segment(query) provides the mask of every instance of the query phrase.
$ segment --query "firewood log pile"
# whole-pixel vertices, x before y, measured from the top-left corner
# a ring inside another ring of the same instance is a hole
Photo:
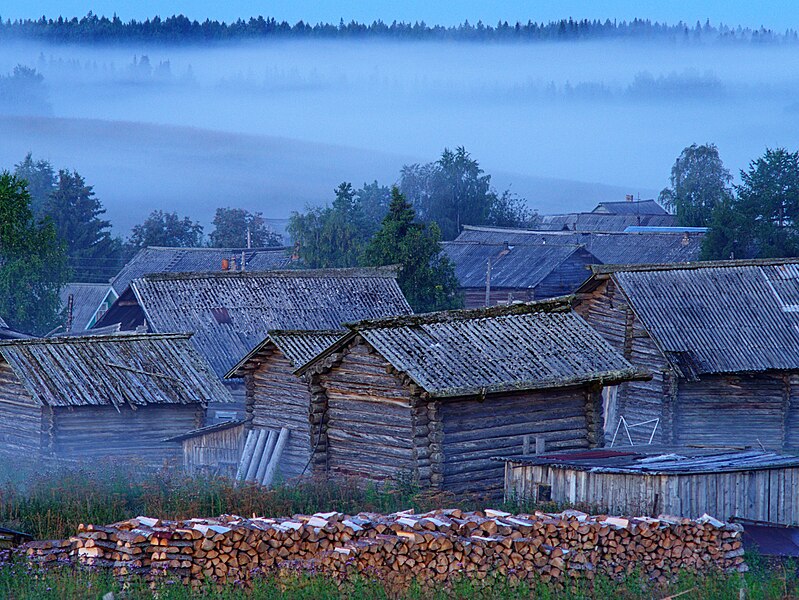
[[[200,586],[205,581],[248,581],[262,573],[295,571],[325,573],[343,582],[355,574],[378,578],[392,589],[405,589],[412,581],[438,586],[463,576],[483,579],[493,573],[519,580],[536,579],[560,585],[574,577],[594,578],[598,574],[618,578],[638,568],[653,582],[665,584],[679,571],[745,571],[741,525],[723,523],[708,516],[695,520],[668,517],[652,518],[625,518],[588,515],[578,511],[514,515],[494,510],[471,512],[448,508],[417,515],[409,511],[384,515],[363,512],[352,517],[338,513],[321,513],[283,518],[245,518],[227,515],[214,519],[193,519],[176,522],[140,517],[106,526],[81,525],[76,536],[64,541],[31,542],[23,547],[29,561],[46,566],[59,561],[110,569],[120,577],[138,574],[154,580],[161,576],[180,579],[187,585]]]

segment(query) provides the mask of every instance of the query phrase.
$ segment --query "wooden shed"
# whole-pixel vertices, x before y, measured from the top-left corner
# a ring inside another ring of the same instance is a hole
[[[760,451],[746,451],[681,449],[664,452],[654,450],[639,451],[593,450],[508,458],[505,462],[506,498],[519,500],[548,501],[589,506],[613,514],[653,516],[660,514],[697,518],[706,513],[722,520],[737,518],[788,525],[799,525],[799,457]]]
[[[340,328],[344,322],[408,314],[412,312],[396,281],[397,269],[390,267],[379,268],[154,274],[134,279],[96,326],[100,327],[120,323],[123,330],[147,329],[152,332],[193,332],[192,342],[220,379],[274,329],[315,330]],[[235,406],[213,406],[209,425],[222,420],[244,418],[245,392],[240,380],[227,380],[227,386],[237,401]]]
[[[572,293],[584,282],[588,275],[587,266],[601,262],[583,247],[575,244],[546,244],[516,245],[508,243],[459,242],[455,241],[442,243],[445,254],[453,264],[463,294],[466,309],[550,298]]]
[[[313,472],[334,479],[353,477],[380,480],[407,478],[424,487],[462,493],[501,494],[504,468],[491,460],[492,456],[522,454],[525,444],[538,439],[552,449],[587,448],[602,445],[601,388],[641,376],[570,308],[567,298],[485,309],[444,312],[352,324],[346,336],[297,371],[310,379],[312,398]]]
[[[127,335],[55,338],[0,341],[0,451],[20,457],[37,459],[92,460],[103,458],[124,458],[152,467],[160,467],[165,461],[178,462],[178,448],[166,446],[160,440],[197,427],[202,423],[206,404],[210,402],[231,402],[232,398],[191,344],[188,335],[131,334]]]
[[[628,382],[606,392],[606,440],[616,439],[614,445],[652,443],[667,446],[739,446],[782,451],[799,449],[799,258],[775,260],[701,262],[682,265],[649,265],[593,266],[593,277],[578,291],[575,308],[627,361],[654,374],[650,382]]]
[[[289,429],[289,438],[280,460],[278,475],[285,481],[310,472],[308,467],[314,442],[311,437],[310,411],[311,395],[307,381],[296,375],[296,371],[343,336],[346,332],[339,330],[304,331],[276,330],[270,332],[269,336],[227,373],[226,378],[243,377],[246,391],[245,413],[247,430],[255,428],[278,432],[283,428]]]

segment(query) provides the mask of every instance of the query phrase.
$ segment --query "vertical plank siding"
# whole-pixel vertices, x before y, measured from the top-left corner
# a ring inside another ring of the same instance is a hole
[[[184,467],[189,474],[197,474],[234,477],[240,459],[244,441],[244,424],[219,431],[210,432],[183,440],[182,445]]]
[[[126,406],[120,408],[119,412],[112,406],[98,406],[58,407],[54,408],[53,450],[57,458],[71,460],[88,460],[106,458],[126,459],[149,467],[158,468],[167,463],[174,466],[181,462],[181,447],[177,444],[162,443],[163,439],[181,434],[198,427],[203,408],[199,405],[188,404],[184,405],[165,405],[140,407],[134,410]]]
[[[307,383],[293,374],[294,368],[286,357],[278,351],[272,351],[255,371],[247,375],[248,385],[252,387],[252,425],[257,428],[264,428],[278,431],[285,426],[290,432],[287,444],[283,451],[278,469],[278,476],[285,481],[303,475],[310,458],[312,445],[309,412],[311,396]]]
[[[799,525],[799,495],[795,492],[799,484],[799,467],[732,472],[691,474],[658,474],[650,475],[588,472],[581,470],[507,462],[506,467],[506,496],[521,499],[536,499],[540,484],[550,485],[552,501],[582,505],[616,514],[647,515],[667,514],[696,518],[706,513],[723,520],[735,517],[774,522],[786,525]]]
[[[561,450],[586,448],[592,445],[589,436],[589,417],[586,410],[591,394],[584,389],[564,390],[491,395],[482,402],[470,397],[441,402],[441,419],[443,427],[443,489],[457,493],[484,493],[490,495],[500,495],[503,486],[504,468],[503,463],[490,459],[497,456],[522,456],[525,436],[530,436],[534,448],[536,436],[546,439],[546,450]]]

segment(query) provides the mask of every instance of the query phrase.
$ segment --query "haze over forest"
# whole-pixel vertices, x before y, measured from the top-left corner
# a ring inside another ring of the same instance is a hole
[[[238,206],[280,219],[307,205],[329,202],[338,183],[395,182],[403,164],[434,161],[444,147],[465,146],[492,177],[497,189],[510,188],[541,213],[588,210],[601,200],[623,199],[627,193],[653,198],[667,183],[670,168],[682,148],[693,143],[715,142],[725,163],[735,174],[768,147],[795,147],[799,134],[799,43],[793,33],[759,41],[688,35],[680,37],[617,36],[543,40],[405,38],[305,36],[226,40],[205,44],[138,40],[71,43],[40,37],[0,36],[0,75],[10,75],[18,64],[41,73],[44,93],[22,102],[0,92],[0,166],[11,169],[28,151],[59,166],[78,170],[95,189],[118,233],[125,233],[155,208],[172,209],[207,223],[218,206]]]

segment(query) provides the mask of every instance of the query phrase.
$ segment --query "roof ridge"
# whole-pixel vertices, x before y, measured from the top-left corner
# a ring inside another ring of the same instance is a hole
[[[568,295],[538,301],[514,303],[509,305],[470,309],[461,309],[375,319],[364,320],[352,323],[343,324],[354,331],[383,328],[408,327],[437,323],[442,323],[519,315],[544,312],[562,312],[570,310],[574,295]]]
[[[263,278],[267,277],[280,278],[361,278],[365,279],[372,278],[396,278],[399,270],[399,266],[385,266],[381,267],[334,268],[324,269],[284,269],[253,271],[222,271],[155,273],[148,274],[134,280],[148,280],[155,281],[172,280],[241,278]]]
[[[146,246],[141,250],[162,250],[185,251],[228,252],[252,252],[275,251],[283,251],[290,250],[291,246],[271,246],[247,248],[248,247],[203,247],[159,246]]]
[[[67,344],[84,343],[109,342],[123,342],[147,340],[174,339],[190,339],[194,333],[187,333],[174,332],[170,333],[119,333],[99,335],[66,336],[62,336],[43,338],[32,338],[8,340],[0,340],[0,346],[37,345]]]
[[[320,336],[343,334],[347,333],[347,329],[312,329],[308,330],[274,329],[267,332],[267,337],[278,336]]]
[[[592,272],[596,275],[609,274],[619,272],[671,271],[676,270],[695,270],[711,268],[730,268],[752,266],[777,266],[787,264],[799,264],[799,257],[782,258],[726,260],[710,261],[696,261],[680,263],[623,264],[612,264],[590,265]]]

